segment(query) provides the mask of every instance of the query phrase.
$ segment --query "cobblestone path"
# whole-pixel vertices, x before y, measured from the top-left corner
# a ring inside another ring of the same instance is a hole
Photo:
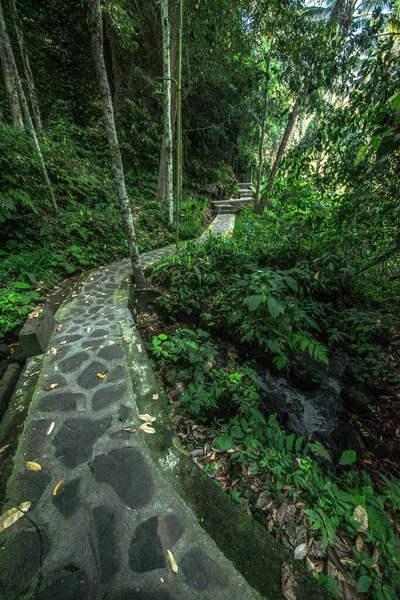
[[[41,366],[41,372],[15,459],[13,474],[8,484],[5,510],[25,502],[33,503],[26,515],[0,534],[0,597],[4,600],[35,597],[41,600],[67,600],[95,599],[126,600],[249,599],[258,597],[197,522],[196,518],[164,478],[150,457],[143,430],[136,401],[143,388],[140,381],[146,362],[145,354],[126,301],[127,293],[121,293],[127,286],[130,263],[126,260],[96,271],[88,277],[56,314],[57,327]],[[175,250],[171,247],[144,255],[143,262],[150,263]],[[124,352],[127,339],[136,346],[138,361],[132,365]],[[168,556],[176,561],[178,572],[174,573]]]

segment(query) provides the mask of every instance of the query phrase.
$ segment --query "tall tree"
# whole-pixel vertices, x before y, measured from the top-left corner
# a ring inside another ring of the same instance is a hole
[[[4,14],[1,0],[0,1],[0,44],[10,71],[15,83],[18,92],[18,96],[24,119],[27,130],[32,139],[33,144],[37,154],[44,181],[49,191],[55,212],[59,211],[55,197],[39,142],[22,85],[8,34],[4,18]]]
[[[177,146],[176,159],[176,238],[176,246],[178,249],[179,239],[179,216],[182,185],[182,118],[181,111],[182,89],[182,46],[183,24],[183,0],[179,0],[178,36],[178,56],[177,79],[177,131],[176,142]]]
[[[100,0],[88,0],[88,20],[91,37],[93,57],[102,103],[105,124],[111,158],[115,183],[121,207],[121,210],[127,238],[130,258],[132,264],[133,274],[137,288],[142,289],[146,287],[146,283],[142,269],[134,223],[127,192],[121,155],[115,124],[112,100],[104,59],[103,40],[103,24]]]
[[[169,2],[170,34],[170,72],[173,83],[171,89],[171,125],[172,139],[174,136],[177,107],[177,87],[176,82],[177,78],[178,56],[178,17],[177,2],[174,0]],[[167,169],[166,160],[166,139],[164,130],[160,158],[158,180],[156,196],[156,201],[161,202],[166,199],[166,173]]]
[[[9,0],[10,7],[16,33],[18,43],[20,50],[25,76],[28,88],[29,96],[36,129],[36,132],[41,140],[43,137],[43,130],[39,105],[33,76],[28,55],[25,46],[22,26],[17,9],[15,0]]]
[[[272,44],[269,52],[266,63],[265,76],[264,99],[263,105],[264,105],[263,111],[262,124],[259,146],[259,160],[258,167],[256,188],[255,197],[255,204],[258,205],[260,190],[263,166],[263,155],[264,141],[267,117],[268,113],[269,99],[270,66],[272,49]]]
[[[2,7],[0,7],[0,17],[1,21],[0,25],[1,29],[0,46],[0,55],[4,79],[6,89],[8,98],[12,122],[15,127],[24,127],[21,105],[19,99],[17,86],[10,61],[5,39],[6,29]]]
[[[173,151],[172,128],[171,105],[171,40],[170,23],[168,11],[168,0],[161,0],[161,16],[163,44],[163,67],[164,89],[164,133],[163,137],[165,156],[165,179],[166,199],[168,204],[169,216],[169,223],[173,225]]]

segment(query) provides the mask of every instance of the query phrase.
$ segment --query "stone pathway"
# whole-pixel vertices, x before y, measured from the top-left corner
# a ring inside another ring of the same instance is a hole
[[[138,429],[142,423],[136,401],[140,392],[141,362],[130,364],[124,345],[134,330],[134,324],[126,303],[129,262],[125,260],[98,270],[87,278],[56,314],[57,327],[41,366],[41,371],[14,463],[14,471],[7,488],[7,500],[4,510],[25,502],[33,503],[26,515],[0,534],[0,597],[5,600],[34,597],[42,600],[67,599],[154,600],[215,599],[244,600],[258,597],[210,538],[150,457],[145,436],[153,435]],[[174,251],[173,247],[145,254],[143,263],[150,263]],[[140,338],[134,340],[140,357],[145,355]],[[178,573],[174,572],[168,559],[170,552],[178,565]],[[232,224],[217,221],[216,226],[221,229]],[[40,470],[31,470],[32,462],[40,466]]]

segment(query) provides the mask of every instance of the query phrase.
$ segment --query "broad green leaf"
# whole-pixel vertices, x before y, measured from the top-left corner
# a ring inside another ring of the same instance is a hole
[[[252,295],[244,299],[244,304],[248,304],[249,311],[253,311],[256,310],[264,299],[264,295]]]
[[[371,577],[367,575],[362,575],[364,576],[361,576],[358,582],[357,593],[365,593],[369,590],[372,583],[372,579]]]
[[[218,438],[218,446],[220,450],[227,450],[232,448],[233,442],[232,437],[225,434]]]
[[[353,464],[356,460],[356,452],[352,450],[347,450],[343,452],[339,461],[339,465],[344,466]]]
[[[272,317],[275,318],[280,314],[281,310],[280,306],[274,297],[270,296],[269,295],[267,303],[269,311]]]

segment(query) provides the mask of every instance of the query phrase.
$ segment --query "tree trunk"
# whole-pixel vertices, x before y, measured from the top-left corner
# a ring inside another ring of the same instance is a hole
[[[147,287],[141,264],[133,218],[126,188],[122,160],[115,125],[111,94],[105,64],[103,50],[103,27],[100,0],[88,0],[88,20],[91,37],[93,57],[102,103],[104,118],[112,164],[115,183],[120,203],[128,244],[130,258],[132,265],[134,279],[137,287],[141,289]]]
[[[256,212],[261,213],[264,209],[268,200],[269,195],[272,189],[279,166],[280,160],[286,148],[292,131],[299,113],[299,101],[296,100],[291,113],[282,139],[276,155],[274,163],[270,173],[267,187],[265,192],[261,198],[259,203],[256,208]]]
[[[165,153],[165,164],[166,168],[165,179],[166,197],[169,213],[169,223],[173,225],[173,161],[171,107],[171,42],[170,25],[168,13],[168,0],[161,0],[161,13],[163,46],[163,67],[164,89],[164,132],[163,136]]]
[[[118,37],[111,24],[109,17],[105,14],[105,22],[106,32],[110,47],[114,89],[113,107],[118,123],[118,112],[122,109],[125,97],[124,76],[121,66],[121,60],[118,51]]]
[[[257,206],[259,200],[259,196],[261,183],[263,163],[263,150],[265,133],[266,123],[268,113],[269,97],[269,83],[270,77],[269,73],[272,47],[271,47],[268,57],[266,65],[266,76],[265,80],[264,101],[264,107],[262,125],[259,148],[259,160],[257,178],[255,197],[255,206]]]
[[[171,50],[170,57],[171,65],[170,70],[173,81],[172,83],[171,96],[171,121],[172,139],[174,138],[177,107],[177,87],[176,83],[177,78],[178,58],[178,16],[176,8],[176,2],[170,2],[170,8],[169,12],[171,19]],[[163,135],[161,152],[160,156],[159,171],[156,197],[156,201],[161,202],[166,199],[166,160],[165,139],[165,135]]]
[[[17,86],[10,62],[9,55],[7,51],[7,46],[5,42],[6,28],[4,20],[4,17],[1,5],[0,6],[1,31],[0,42],[0,54],[3,73],[9,104],[12,122],[15,127],[24,127],[22,112],[18,94]]]
[[[58,208],[43,156],[25,95],[21,82],[5,23],[3,10],[1,0],[0,1],[0,42],[2,47],[5,51],[5,57],[10,69],[11,74],[14,79],[17,88],[19,101],[20,103],[28,132],[32,139],[38,157],[43,178],[49,191],[55,212],[57,212]]]
[[[177,129],[176,144],[177,148],[176,157],[176,234],[176,247],[178,250],[179,240],[179,216],[182,185],[182,167],[181,163],[182,153],[182,129],[181,110],[182,88],[182,46],[183,24],[183,0],[179,0],[178,38],[177,87]]]
[[[30,65],[29,59],[25,47],[22,26],[19,17],[16,5],[15,0],[9,0],[10,7],[21,55],[23,66],[28,88],[29,96],[30,100],[37,133],[39,138],[43,140],[43,130],[39,106],[33,76]]]

